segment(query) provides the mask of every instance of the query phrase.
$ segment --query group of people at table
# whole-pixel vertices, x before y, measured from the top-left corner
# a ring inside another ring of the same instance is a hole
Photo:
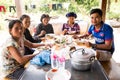
[[[28,29],[30,25],[30,17],[27,15],[22,15],[20,18],[20,20],[14,20],[10,21],[8,26],[10,35],[11,35],[10,38],[8,38],[6,43],[4,44],[2,48],[2,52],[0,54],[1,60],[0,60],[2,64],[0,64],[1,65],[1,69],[0,73],[4,75],[3,78],[8,77],[8,79],[10,74],[11,76],[14,72],[16,70],[22,66],[23,66],[30,60],[35,56],[38,54],[33,54],[34,52],[35,51],[31,48],[36,48],[42,46],[50,46],[50,47],[54,44],[38,44],[41,42],[41,38],[44,37],[45,37],[46,34],[53,33],[54,35],[54,30],[52,26],[49,22],[50,18],[49,15],[45,14],[43,14],[40,19],[41,23],[37,26],[34,36],[31,36],[29,29]],[[110,60],[114,51],[114,39],[113,30],[111,26],[107,24],[102,21],[102,10],[98,8],[97,8],[90,10],[91,24],[87,33],[81,36],[79,36],[80,32],[80,27],[77,22],[76,24],[75,22],[75,18],[77,18],[77,17],[76,13],[72,12],[67,13],[66,16],[68,19],[67,23],[64,23],[62,29],[62,33],[60,34],[67,35],[72,34],[74,39],[79,39],[90,36],[91,35],[94,37],[95,41],[95,43],[94,44],[90,42],[85,42],[85,45],[91,47],[96,50],[97,54],[96,56],[98,60],[105,61],[106,61]],[[71,31],[73,32],[70,32]]]

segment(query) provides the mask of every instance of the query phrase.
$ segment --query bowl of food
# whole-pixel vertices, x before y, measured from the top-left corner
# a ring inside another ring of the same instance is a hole
[[[71,35],[76,33],[76,31],[68,31],[69,32],[67,33]]]
[[[50,70],[46,73],[46,77],[45,75],[46,80],[70,80],[71,76],[71,74],[68,70],[64,69],[66,70],[59,70],[55,71],[51,69],[52,70]]]

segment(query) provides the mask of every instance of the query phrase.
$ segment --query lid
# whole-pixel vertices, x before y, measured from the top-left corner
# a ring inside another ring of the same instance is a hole
[[[73,60],[84,61],[89,61],[90,59],[91,58],[95,56],[95,51],[93,49],[87,48],[80,48],[78,49],[72,53],[71,57],[75,59]]]

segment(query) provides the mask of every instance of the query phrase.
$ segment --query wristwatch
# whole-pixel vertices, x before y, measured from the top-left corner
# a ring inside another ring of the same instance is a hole
[[[92,44],[92,48],[96,48],[97,46],[97,44]]]

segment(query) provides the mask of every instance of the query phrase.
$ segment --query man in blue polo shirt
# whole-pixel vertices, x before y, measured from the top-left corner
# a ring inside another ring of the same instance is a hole
[[[96,9],[92,9],[90,12],[91,21],[91,25],[88,31],[88,33],[83,35],[79,37],[78,36],[74,36],[74,38],[81,38],[86,37],[92,34],[92,35],[95,39],[95,44],[89,42],[85,42],[86,46],[89,46],[95,49],[97,53],[96,55],[97,59],[101,61],[105,61],[110,60],[114,51],[114,41],[113,30],[109,25],[104,23],[102,20],[102,10],[97,8]]]

